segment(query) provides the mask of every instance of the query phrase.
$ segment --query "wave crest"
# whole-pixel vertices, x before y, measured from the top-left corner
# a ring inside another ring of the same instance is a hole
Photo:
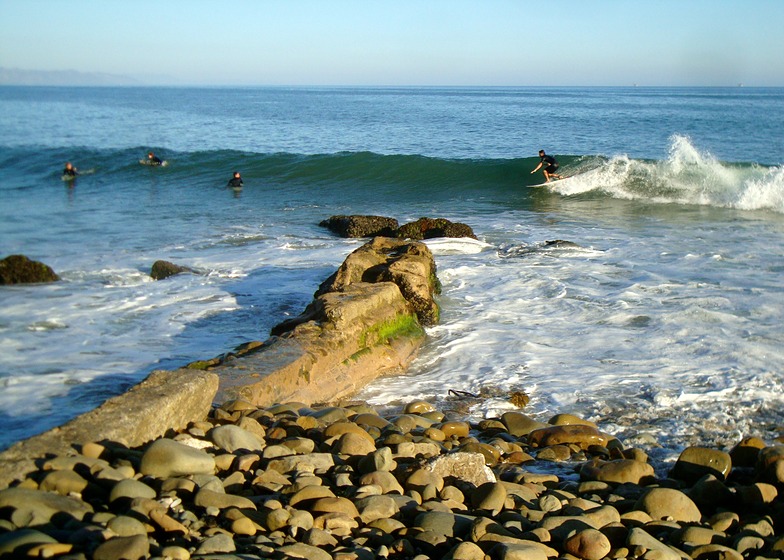
[[[661,204],[680,204],[701,205],[750,210],[770,210],[784,214],[784,166],[768,167],[752,163],[734,164],[719,161],[709,153],[697,149],[687,136],[672,136],[668,159],[660,161],[636,160],[623,155],[604,160],[592,159],[576,164],[573,171],[574,175],[567,181],[554,183],[551,190],[563,195],[574,195],[591,192],[603,193],[614,198],[646,201]]]

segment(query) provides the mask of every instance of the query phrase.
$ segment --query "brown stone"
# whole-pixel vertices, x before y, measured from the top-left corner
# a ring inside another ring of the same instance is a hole
[[[584,464],[580,471],[580,476],[582,480],[591,480],[619,484],[631,483],[634,484],[646,484],[655,480],[655,475],[653,467],[649,464],[627,459],[621,459],[607,462],[596,460]]]
[[[321,486],[313,485],[311,486],[307,486],[301,489],[291,496],[289,500],[289,505],[293,507],[302,502],[314,501],[321,498],[330,497],[335,497],[334,493],[328,486]]]
[[[593,422],[581,418],[572,414],[564,413],[557,414],[549,419],[548,423],[553,426],[572,425],[585,425],[597,428],[597,425]]]
[[[53,471],[46,475],[39,485],[40,489],[46,491],[53,491],[65,496],[74,493],[81,493],[88,487],[88,481],[74,471],[68,470]]]
[[[404,494],[404,490],[403,488],[392,473],[385,471],[376,471],[363,475],[360,479],[360,484],[365,485],[377,485],[382,488],[382,492],[385,494],[391,493]]]
[[[202,508],[215,507],[221,509],[233,507],[241,509],[256,509],[256,505],[252,501],[245,497],[231,494],[227,494],[210,490],[206,488],[202,488],[196,495],[194,499],[194,504]]]
[[[701,447],[687,447],[680,455],[670,474],[671,477],[693,483],[705,475],[712,475],[721,480],[725,480],[729,474],[732,467],[732,460],[728,453],[718,450]]]
[[[137,560],[147,558],[149,553],[149,542],[146,536],[140,535],[125,537],[115,537],[99,545],[95,550],[92,556],[94,560]]]
[[[516,437],[525,436],[537,429],[543,428],[549,426],[546,424],[535,420],[527,415],[520,412],[512,411],[503,414],[501,420],[510,434]]]
[[[694,560],[713,560],[717,559],[724,560],[743,560],[743,555],[734,549],[718,544],[707,544],[691,550],[690,555]]]
[[[602,533],[594,529],[586,529],[568,538],[564,542],[564,549],[569,553],[584,560],[599,560],[605,557],[611,551],[611,545],[609,539]]]
[[[343,514],[353,518],[359,518],[359,513],[356,507],[349,499],[341,497],[325,497],[317,500],[313,503],[309,510],[312,514],[335,513]]]
[[[459,438],[468,437],[470,429],[470,425],[466,422],[458,421],[450,421],[437,425],[437,426],[445,435],[448,438],[454,437]]]
[[[325,439],[336,437],[339,437],[347,433],[353,433],[361,436],[370,442],[374,443],[374,439],[370,436],[366,430],[354,422],[344,421],[340,421],[331,424],[325,428],[323,432]]]
[[[334,447],[334,452],[342,455],[363,456],[373,453],[376,449],[374,441],[358,434],[349,432],[342,435]]]
[[[635,504],[635,508],[648,514],[653,520],[670,519],[685,523],[700,522],[701,514],[695,503],[685,494],[679,490],[668,488],[653,488],[645,493]]]
[[[755,467],[760,450],[766,447],[765,442],[761,439],[753,436],[744,438],[736,445],[732,449],[729,454],[733,465],[740,467]]]
[[[506,487],[502,483],[496,482],[488,482],[480,486],[473,491],[471,495],[471,502],[474,508],[481,510],[491,511],[495,515],[503,509],[506,501],[507,493]]]
[[[606,445],[608,441],[608,436],[602,434],[595,428],[591,426],[577,424],[573,425],[554,426],[538,429],[533,431],[528,434],[528,443],[535,447],[543,447],[564,444],[575,444],[584,450],[591,445]]]
[[[215,467],[215,460],[213,456],[202,450],[191,447],[170,439],[162,438],[154,442],[145,452],[141,459],[140,471],[144,474],[162,479],[177,476],[200,474],[213,474]]]

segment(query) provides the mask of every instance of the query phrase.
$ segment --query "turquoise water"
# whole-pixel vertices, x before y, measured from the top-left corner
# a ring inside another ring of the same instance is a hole
[[[317,287],[361,241],[337,239],[316,224],[332,214],[373,213],[408,221],[427,215],[470,223],[481,242],[432,242],[444,289],[442,324],[430,330],[428,343],[406,378],[377,381],[361,395],[379,405],[415,397],[445,398],[448,388],[494,394],[513,387],[531,394],[530,413],[543,416],[563,409],[592,417],[620,435],[648,430],[675,448],[690,442],[723,443],[746,433],[773,434],[781,423],[784,354],[781,328],[784,255],[783,89],[547,88],[280,88],[254,89],[120,88],[21,88],[0,87],[0,255],[22,253],[51,265],[64,278],[61,284],[0,288],[0,417],[5,427],[0,446],[53,426],[123,390],[157,367],[169,368],[226,351],[244,341],[266,338],[271,326],[303,309]],[[537,190],[525,187],[543,181],[532,174],[540,147],[557,156],[570,179]],[[147,275],[152,261],[163,258],[204,272],[153,283]],[[64,161],[95,171],[71,184],[59,180]],[[509,407],[500,393],[476,405],[475,414],[494,414]],[[170,163],[166,168],[141,167],[137,162],[150,149]],[[246,187],[238,193],[224,187],[234,169],[241,170]],[[549,247],[546,240],[571,240],[577,247]]]

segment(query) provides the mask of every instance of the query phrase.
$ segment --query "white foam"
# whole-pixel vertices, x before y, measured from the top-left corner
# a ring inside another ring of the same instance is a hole
[[[600,192],[619,199],[640,200],[662,204],[680,204],[712,206],[745,210],[771,210],[784,214],[784,170],[781,166],[769,168],[749,165],[740,166],[721,162],[711,155],[696,148],[688,137],[676,135],[672,139],[667,160],[655,162],[632,159],[624,155],[615,156],[597,167],[582,170],[579,164],[570,171],[575,175],[563,181],[557,181],[548,186],[551,190],[565,196],[571,196],[591,192]]]
[[[494,247],[488,243],[470,238],[463,238],[437,238],[424,240],[424,242],[431,250],[434,255],[438,255],[454,253],[476,254]]]
[[[436,258],[442,285],[442,324],[427,331],[431,338],[406,376],[378,380],[358,395],[381,407],[418,398],[435,399],[450,409],[449,389],[488,395],[469,404],[468,413],[478,417],[514,408],[507,398],[512,391],[525,391],[532,399],[526,411],[543,421],[556,412],[573,412],[600,422],[604,428],[622,437],[648,431],[671,451],[689,444],[731,445],[738,434],[762,433],[782,418],[784,406],[784,340],[777,317],[784,312],[777,272],[784,262],[780,249],[768,257],[767,229],[776,225],[753,220],[735,225],[734,236],[746,239],[744,248],[733,245],[731,258],[715,258],[728,250],[725,233],[699,222],[678,222],[679,236],[650,235],[643,221],[628,237],[613,239],[604,228],[594,231],[571,222],[525,230],[505,224],[507,242],[495,252],[442,254]],[[562,246],[550,251],[543,240],[554,237],[578,240],[589,248]],[[753,278],[746,273],[750,268],[759,271]]]

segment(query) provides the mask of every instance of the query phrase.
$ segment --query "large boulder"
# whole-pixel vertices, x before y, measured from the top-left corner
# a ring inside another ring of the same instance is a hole
[[[0,261],[0,285],[32,283],[41,283],[57,281],[60,279],[51,267],[43,263],[31,260],[27,257],[23,255],[10,255]]]
[[[415,221],[404,225],[400,227],[397,233],[397,237],[404,239],[419,240],[446,237],[458,238],[465,237],[477,239],[471,227],[463,223],[453,222],[443,218],[433,219],[424,217]]]
[[[381,236],[388,237],[395,237],[399,224],[396,219],[379,216],[369,215],[335,215],[326,220],[322,221],[319,225],[326,228],[342,237],[351,238],[357,238]]]
[[[282,323],[273,329],[272,334],[277,335],[290,330],[299,324],[312,320],[318,320],[323,313],[323,302],[320,298],[326,294],[346,292],[349,287],[362,283],[375,283],[389,282],[395,284],[403,296],[414,309],[419,320],[425,327],[438,323],[439,309],[433,297],[440,292],[440,284],[436,276],[436,265],[432,254],[426,245],[381,237],[377,237],[351,253],[337,271],[321,284],[315,295],[315,299],[300,317]]]

